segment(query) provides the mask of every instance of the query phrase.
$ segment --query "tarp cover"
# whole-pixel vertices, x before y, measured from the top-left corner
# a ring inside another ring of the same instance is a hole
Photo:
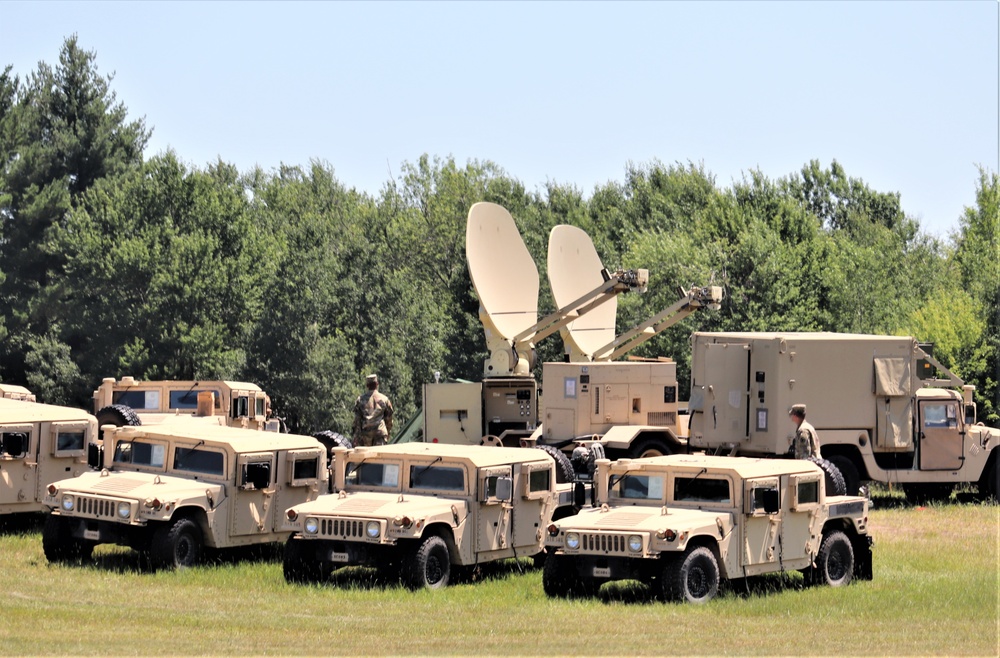
[[[875,375],[875,393],[880,396],[908,396],[910,392],[910,384],[911,376],[910,359],[899,357],[876,357],[874,361]]]

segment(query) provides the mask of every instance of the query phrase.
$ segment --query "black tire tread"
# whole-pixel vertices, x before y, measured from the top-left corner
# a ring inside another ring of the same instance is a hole
[[[858,469],[854,463],[849,457],[842,455],[832,455],[827,461],[839,470],[844,480],[846,495],[856,496],[859,492],[861,483],[860,476]]]
[[[329,578],[333,570],[331,564],[313,559],[307,559],[303,554],[303,541],[293,536],[288,539],[284,547],[283,560],[283,574],[286,582],[298,584],[310,584],[323,582]]]
[[[691,546],[682,555],[668,558],[661,579],[662,594],[666,600],[693,603],[705,603],[714,598],[718,591],[720,580],[720,573],[718,563],[714,553],[708,548],[704,546]],[[707,594],[700,598],[693,597],[687,585],[687,576],[690,570],[697,562],[709,571],[710,583]]]
[[[844,532],[838,530],[824,534],[815,563],[815,567],[811,570],[808,580],[813,584],[824,584],[835,587],[839,587],[849,584],[853,578],[855,567],[855,558],[853,546],[850,540]],[[846,566],[844,577],[832,579],[829,569],[831,556],[837,545],[844,547],[849,561]]]
[[[838,468],[829,461],[823,458],[810,457],[806,459],[818,466],[824,471],[826,487],[826,496],[845,495],[847,490],[845,480],[843,475]]]
[[[157,529],[154,533],[151,548],[151,557],[155,567],[169,569],[190,567],[197,563],[203,550],[203,545],[200,528],[191,518],[182,517]],[[184,533],[190,533],[193,541],[191,554],[183,559],[178,561],[175,546]]]
[[[558,484],[574,482],[575,477],[575,472],[572,464],[568,456],[563,452],[554,446],[541,444],[536,444],[535,448],[542,450],[551,456],[556,461],[556,483]]]
[[[437,589],[447,586],[450,579],[451,566],[450,561],[450,553],[447,543],[440,537],[436,535],[430,535],[422,540],[418,547],[409,555],[402,569],[403,580],[407,587],[415,590],[424,588]],[[428,561],[436,555],[437,559],[442,566],[443,573],[441,578],[435,583],[428,582],[427,575],[427,569]]]
[[[120,404],[114,404],[102,408],[95,415],[98,420],[98,425],[112,424],[119,427],[126,426],[142,426],[141,419],[135,410],[126,405]]]

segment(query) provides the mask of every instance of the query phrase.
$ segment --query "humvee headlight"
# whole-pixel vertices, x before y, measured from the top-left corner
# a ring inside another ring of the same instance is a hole
[[[379,522],[375,521],[369,521],[366,526],[366,532],[369,537],[373,538],[377,538],[381,533],[381,528]]]
[[[630,550],[634,552],[638,552],[642,550],[643,542],[641,536],[637,535],[631,535],[628,539],[628,546]]]
[[[130,503],[122,501],[118,504],[117,509],[118,516],[123,519],[128,519],[131,514],[131,507]]]
[[[62,497],[61,505],[62,503],[62,508],[66,511],[72,511],[74,508],[74,499],[72,495],[67,494]]]
[[[310,517],[306,519],[304,527],[306,533],[311,534],[315,534],[318,532],[319,524],[318,520],[314,517]]]
[[[580,544],[580,537],[578,533],[574,532],[570,532],[566,534],[565,542],[567,547],[571,549],[575,549],[579,548]]]

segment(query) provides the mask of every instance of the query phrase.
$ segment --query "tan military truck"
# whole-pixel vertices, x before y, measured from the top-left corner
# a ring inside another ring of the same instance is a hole
[[[124,377],[119,381],[107,377],[93,394],[93,409],[101,425],[112,424],[117,426],[152,424],[181,420],[195,420],[206,423],[248,429],[278,431],[279,420],[271,418],[271,402],[269,396],[255,384],[231,381],[140,381],[130,377]]]
[[[0,398],[0,514],[46,511],[43,502],[45,484],[56,479],[79,475],[87,470],[87,447],[96,437],[98,430],[96,419],[82,410],[14,399]]]
[[[32,402],[36,402],[36,396],[28,389],[22,386],[9,384],[0,384],[0,398]]]
[[[574,499],[569,485],[556,489],[554,462],[545,452],[533,449],[413,443],[351,450],[335,449],[333,493],[288,509],[285,529],[294,533],[287,542],[284,559],[284,575],[289,582],[313,582],[326,580],[335,568],[351,565],[371,565],[398,577],[410,588],[439,588],[447,585],[454,568],[471,566],[505,558],[536,556],[542,551],[543,531],[554,515],[569,513]]]
[[[956,483],[978,483],[982,492],[997,496],[1000,431],[976,423],[976,407],[972,400],[973,389],[940,364],[911,337],[824,333],[697,333],[692,335],[691,420],[690,444],[696,449],[757,456],[786,455],[794,429],[786,415],[793,404],[807,404],[807,419],[818,431],[822,456],[842,472],[849,493],[858,493],[860,483],[868,480],[903,486],[908,495],[919,498],[948,494]]]
[[[854,577],[872,579],[871,543],[867,528],[868,504],[864,497],[826,496],[823,471],[806,460],[775,460],[695,455],[675,455],[634,460],[598,461],[595,480],[596,506],[551,524],[547,532],[543,587],[548,596],[584,595],[593,593],[602,582],[632,578],[653,585],[666,600],[704,603],[716,596],[721,578],[729,580],[782,571],[801,570],[808,581],[836,586],[848,584]]]
[[[166,424],[157,426],[112,428],[105,431],[106,468],[50,483],[43,503],[51,510],[43,530],[43,549],[48,561],[88,559],[95,545],[109,543],[127,546],[148,555],[154,567],[185,567],[197,563],[204,547],[221,548],[285,541],[289,533],[281,529],[284,509],[316,498],[327,486],[326,449],[313,438],[288,434],[281,435],[199,424]]]

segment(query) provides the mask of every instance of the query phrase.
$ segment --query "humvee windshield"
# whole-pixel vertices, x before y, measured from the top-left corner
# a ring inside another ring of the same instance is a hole
[[[730,492],[729,481],[725,479],[700,477],[675,477],[674,484],[674,502],[687,502],[731,504],[732,498]]]
[[[220,452],[197,449],[198,448],[176,447],[174,453],[174,459],[173,466],[175,470],[188,471],[218,476],[224,476],[224,455]]]
[[[620,498],[627,499],[652,500],[662,500],[664,495],[664,476],[648,475],[624,475],[616,484],[613,491],[614,495]]]
[[[356,462],[348,464],[346,482],[349,485],[372,487],[383,487],[396,489],[399,485],[399,475],[400,467],[399,463]]]
[[[197,409],[197,404],[198,394],[206,391],[202,390],[193,389],[191,390],[173,390],[169,392],[169,409]],[[211,392],[213,396],[214,408],[220,408],[218,403],[220,396],[215,390],[207,392]]]
[[[119,464],[128,464],[160,468],[164,467],[165,451],[165,445],[156,443],[148,443],[138,440],[128,442],[120,442],[116,445],[113,462]]]
[[[125,405],[137,410],[157,410],[159,407],[159,391],[127,390],[113,393],[113,403]]]
[[[464,477],[466,472],[460,467],[450,467],[429,465],[412,465],[410,469],[410,489],[419,489],[448,490],[462,491],[465,489]]]

